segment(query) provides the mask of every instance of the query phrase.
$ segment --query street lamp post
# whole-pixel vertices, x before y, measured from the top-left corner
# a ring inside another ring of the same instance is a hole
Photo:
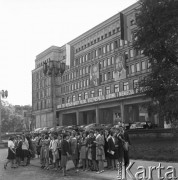
[[[1,107],[2,105],[1,100],[1,96],[3,98],[7,98],[8,94],[8,91],[7,90],[3,91],[5,90],[1,90],[0,93],[0,144],[2,144],[2,140],[1,136],[2,132],[1,134],[2,130],[2,126],[1,113]]]
[[[57,126],[56,119],[56,99],[55,82],[55,77],[58,76],[62,76],[63,72],[64,74],[65,68],[65,63],[59,61],[51,60],[47,63],[43,63],[43,74],[44,72],[45,76],[49,76],[51,77],[51,81],[52,95],[52,102],[53,118],[53,122],[54,130],[56,130],[56,124]]]

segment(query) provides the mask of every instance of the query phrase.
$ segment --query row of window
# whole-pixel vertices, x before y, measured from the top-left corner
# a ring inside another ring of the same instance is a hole
[[[52,103],[51,99],[46,99],[33,103],[33,110],[38,110],[50,108],[52,107]]]
[[[132,74],[136,72],[142,71],[146,69],[149,69],[150,68],[150,64],[148,61],[146,65],[146,61],[140,61],[142,62],[138,62],[134,64],[130,65],[130,74]]]
[[[96,90],[92,90],[89,92],[80,93],[77,95],[67,96],[66,98],[62,98],[61,101],[62,104],[67,103],[78,101],[85,99],[86,99],[99,96],[106,95],[113,93],[119,92],[121,89],[121,84],[122,84],[123,88],[122,86],[122,91],[126,91],[133,88],[134,89],[138,88],[138,79],[134,79],[136,80],[133,80],[133,86],[129,88],[129,82],[126,82],[122,83],[113,85],[107,86],[103,88],[100,88]]]
[[[38,81],[35,83],[33,83],[33,90],[34,90],[47,87],[51,85],[51,78],[46,78],[44,79],[40,80],[42,81]]]
[[[46,97],[50,97],[51,95],[51,88],[49,88],[51,87],[44,89],[40,91],[33,93],[33,99],[41,99]]]
[[[89,47],[101,41],[102,40],[106,39],[106,38],[111,36],[112,35],[113,35],[118,32],[120,32],[120,27],[116,27],[118,28],[111,30],[113,31],[108,31],[110,32],[106,33],[103,35],[97,38],[90,42],[89,42],[82,46],[78,48],[76,48],[75,52],[77,53],[87,48],[88,47]]]

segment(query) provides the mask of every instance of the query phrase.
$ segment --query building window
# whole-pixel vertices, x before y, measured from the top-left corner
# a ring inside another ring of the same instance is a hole
[[[128,51],[124,52],[124,57],[126,61],[128,58],[128,52],[126,52]]]
[[[103,65],[103,67],[106,67],[107,65],[107,60],[104,60]]]
[[[110,86],[106,87],[106,95],[110,94],[110,87],[108,87]]]
[[[115,75],[115,71],[112,71],[112,79],[113,79]]]
[[[75,95],[72,96],[72,101],[75,102],[76,98],[75,100]]]
[[[133,65],[135,64],[131,65],[131,74],[135,72],[135,65]]]
[[[129,86],[128,82],[124,82],[126,83],[123,83],[123,90],[125,91],[129,90]]]
[[[105,72],[104,77],[105,81],[107,81],[107,74]]]
[[[62,98],[62,104],[66,103],[65,102],[65,98]]]
[[[108,57],[107,62],[108,66],[112,65],[111,64],[111,59],[109,58]]]
[[[142,61],[141,64],[141,69],[144,70],[146,69],[145,61]]]
[[[118,47],[118,41],[116,41],[118,40],[114,41],[114,46],[116,50]]]
[[[89,84],[89,79],[87,79],[86,81],[86,85],[88,88]]]
[[[70,103],[70,97],[71,96],[67,97],[67,103]]]
[[[107,53],[106,52],[106,48],[107,47],[103,46],[103,54]]]
[[[78,98],[79,101],[82,100],[82,95],[80,94],[79,93]]]
[[[114,43],[111,43],[111,51],[115,50],[114,49]]]
[[[102,54],[102,49],[100,47],[98,50],[98,55],[101,56]]]
[[[87,86],[86,85],[86,81],[84,79],[83,81],[83,87]]]
[[[130,54],[130,58],[134,57],[134,53],[133,49],[131,49],[129,50]]]
[[[102,67],[102,61],[100,61],[99,66],[100,70]]]
[[[91,98],[94,97],[94,91],[95,90],[91,91]]]
[[[99,78],[99,82],[102,82],[102,75],[100,73]]]
[[[140,63],[137,63],[136,66],[136,72],[139,72],[140,70]]]
[[[114,57],[111,57],[111,63],[113,66],[114,62]]]
[[[138,80],[133,80],[133,87],[134,89],[138,88]]]
[[[88,55],[86,53],[85,57],[85,61],[89,60],[88,59]]]
[[[95,51],[95,57],[99,56],[98,55],[98,51],[96,49]]]
[[[108,43],[107,48],[107,52],[111,51],[110,50],[110,45]]]
[[[102,96],[102,89],[99,89],[98,91],[98,95],[101,96]]]
[[[124,46],[123,45],[123,40],[120,39],[119,44],[120,42],[120,47]]]
[[[114,90],[115,94],[117,92],[119,92],[119,85],[117,84],[115,85],[114,86]]]
[[[111,78],[111,73],[109,72],[108,71],[107,76],[108,80],[112,79]]]
[[[84,94],[84,99],[88,99],[88,93],[86,91]]]

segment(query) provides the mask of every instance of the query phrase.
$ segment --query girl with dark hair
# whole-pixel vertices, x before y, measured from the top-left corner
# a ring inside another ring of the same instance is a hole
[[[108,169],[111,168],[111,160],[110,155],[108,151],[109,151],[109,147],[108,142],[109,138],[111,138],[110,133],[108,130],[105,130],[104,135],[105,144],[104,145],[105,156],[107,161],[107,167]]]
[[[48,135],[44,135],[42,136],[41,145],[41,151],[40,155],[41,163],[42,164],[41,167],[42,168],[48,169],[49,167],[49,146],[50,142],[48,138]]]
[[[22,137],[20,136],[18,136],[17,139],[16,153],[16,162],[17,166],[20,166],[21,161],[23,157],[22,156]]]
[[[61,165],[63,172],[63,176],[66,176],[66,168],[68,157],[70,157],[69,150],[70,152],[69,145],[69,144],[67,140],[69,139],[69,135],[67,134],[63,134],[63,139],[61,143]]]
[[[57,162],[59,161],[57,161],[59,158],[58,145],[58,141],[56,133],[54,136],[53,134],[54,140],[52,142],[52,147],[51,147],[53,158],[53,166],[55,169],[56,171],[58,167]]]
[[[89,167],[87,167],[87,161],[86,163],[87,159],[87,141],[86,132],[83,132],[82,135],[82,137],[80,141],[80,147],[81,145],[80,154],[80,159],[82,162],[83,171],[85,171],[85,169]]]
[[[4,165],[4,169],[6,169],[9,162],[10,163],[11,161],[11,168],[16,168],[15,161],[16,157],[15,150],[15,145],[13,141],[15,139],[12,137],[10,137],[8,141],[8,152],[7,161]]]
[[[98,171],[98,168],[96,158],[96,143],[94,141],[96,140],[94,134],[94,132],[92,131],[90,131],[88,142],[88,152],[89,150],[88,155],[88,159],[92,161],[89,163],[93,162],[92,163],[91,167],[90,167],[92,171]]]
[[[101,131],[97,130],[95,131],[96,135],[96,140],[93,142],[96,143],[96,159],[98,162],[98,169],[97,173],[101,173],[104,172],[104,162],[105,158],[104,147],[104,136],[102,134],[104,133]]]
[[[111,138],[109,138],[108,143],[108,153],[110,154],[109,156],[111,159],[112,168],[113,170],[116,169],[117,165],[118,157],[118,145],[119,147],[118,139],[117,139],[115,131],[113,130],[111,133]]]
[[[28,141],[25,136],[24,134],[22,137],[22,153],[23,161],[22,165],[25,166],[27,166],[27,159],[29,156],[29,150],[28,152],[29,148],[29,144]]]
[[[71,136],[69,140],[69,143],[71,151],[71,157],[75,167],[75,172],[76,172],[80,171],[78,169],[79,158],[78,160],[79,156],[78,158],[79,153],[78,146],[78,140],[76,136],[76,132],[74,129],[71,134]]]

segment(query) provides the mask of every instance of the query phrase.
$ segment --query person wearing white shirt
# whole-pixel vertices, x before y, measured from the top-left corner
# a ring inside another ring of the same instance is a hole
[[[4,165],[4,169],[6,169],[9,162],[10,163],[11,161],[11,168],[16,168],[15,161],[16,156],[15,151],[15,147],[14,149],[15,145],[13,141],[15,139],[12,137],[10,137],[8,141],[8,152],[7,161]]]

